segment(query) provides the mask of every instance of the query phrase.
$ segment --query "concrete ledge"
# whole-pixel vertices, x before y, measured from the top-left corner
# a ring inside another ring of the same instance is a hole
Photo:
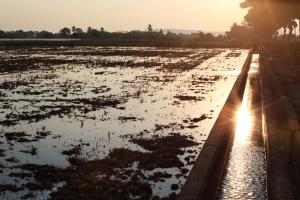
[[[267,174],[268,178],[267,185],[269,199],[297,199],[297,192],[299,187],[300,147],[300,127],[298,121],[299,118],[292,105],[278,81],[279,79],[273,71],[267,57],[262,57],[261,61],[262,91],[263,107],[265,119],[267,159]]]
[[[252,51],[250,51],[248,56],[236,81],[211,131],[206,142],[205,143],[201,152],[195,163],[183,188],[177,199],[180,200],[184,200],[215,199],[220,182],[223,174],[223,170],[228,158],[230,148],[232,144],[234,136],[236,122],[236,111],[239,107],[243,96],[248,74],[248,73],[252,58]]]

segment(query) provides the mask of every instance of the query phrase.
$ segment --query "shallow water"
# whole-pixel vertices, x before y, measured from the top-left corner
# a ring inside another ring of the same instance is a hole
[[[33,178],[21,178],[9,176],[13,172],[20,172],[20,170],[12,167],[26,163],[44,165],[52,165],[64,168],[70,166],[67,155],[61,153],[68,150],[77,145],[81,145],[80,158],[88,160],[103,159],[115,148],[124,148],[144,152],[148,152],[140,146],[131,142],[129,138],[136,137],[151,138],[156,135],[162,137],[175,133],[190,136],[200,145],[184,149],[185,154],[177,156],[184,164],[184,168],[190,170],[205,141],[210,130],[220,110],[226,99],[249,51],[233,49],[177,49],[93,47],[81,47],[79,48],[52,48],[10,49],[0,51],[0,58],[6,66],[9,62],[14,68],[19,58],[24,67],[16,70],[2,70],[0,77],[0,93],[1,97],[0,116],[0,142],[4,155],[0,157],[1,183],[19,186],[31,182]],[[172,193],[179,193],[188,175],[175,176],[181,173],[181,169],[175,166],[171,168],[160,168],[152,170],[143,170],[143,174],[150,175],[158,171],[170,173],[172,178],[165,178],[161,181],[150,181],[153,196],[167,197]],[[23,188],[17,192],[5,191],[0,194],[1,199],[17,199],[28,193],[28,189]],[[27,141],[9,140],[8,134],[15,132],[25,132]],[[47,199],[52,190],[33,191],[34,198]],[[44,137],[34,140],[39,132],[46,133]],[[170,189],[172,184],[178,184],[179,188],[175,190]],[[31,60],[23,62],[23,58]],[[36,152],[30,154],[34,148]]]
[[[266,174],[265,151],[263,139],[262,120],[262,114],[260,104],[258,61],[258,54],[253,54],[252,63],[250,67],[249,76],[246,87],[242,104],[237,114],[237,124],[234,141],[225,172],[225,174],[220,187],[218,195],[218,199],[267,199],[266,180]]]

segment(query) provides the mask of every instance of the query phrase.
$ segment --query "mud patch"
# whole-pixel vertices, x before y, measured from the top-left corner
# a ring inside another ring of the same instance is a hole
[[[2,192],[9,191],[13,192],[17,192],[23,189],[14,185],[8,184],[0,184],[0,194]]]
[[[172,175],[167,173],[157,172],[152,175],[147,175],[143,170],[151,170],[157,168],[167,168],[176,167],[181,169],[184,165],[177,156],[184,153],[183,148],[190,147],[198,144],[192,140],[192,137],[184,136],[177,134],[172,134],[165,137],[156,136],[154,139],[131,139],[132,142],[139,145],[149,152],[144,152],[134,151],[127,149],[115,149],[111,151],[107,158],[100,160],[96,160],[88,161],[74,158],[70,160],[73,166],[64,169],[46,165],[40,165],[26,164],[14,167],[26,171],[23,173],[17,173],[11,174],[11,176],[28,177],[32,177],[35,181],[22,185],[30,191],[45,190],[50,190],[58,183],[65,182],[64,186],[57,191],[51,194],[52,199],[62,199],[67,195],[69,199],[133,199],[151,199],[153,196],[150,182],[164,182],[165,179],[172,177]],[[67,155],[72,156],[80,151],[78,145],[71,150],[64,153]],[[136,164],[136,169],[130,168]],[[76,193],[71,191],[77,191]]]
[[[21,199],[40,199],[57,190],[53,197],[58,199],[63,198],[77,190],[82,192],[82,196],[70,196],[74,199],[114,199],[138,197],[136,199],[175,199],[206,138],[211,120],[217,114],[209,114],[213,107],[217,113],[223,97],[214,91],[221,91],[226,95],[236,77],[224,72],[231,70],[236,70],[243,61],[244,51],[242,57],[224,57],[233,50],[225,49],[192,49],[113,47],[35,47],[33,48],[6,48],[0,52],[0,129],[1,158],[0,173],[0,183],[13,183],[22,191],[17,193],[8,191],[0,194],[0,199],[7,195]],[[31,167],[16,168],[12,166],[21,166],[32,163]]]
[[[174,96],[174,98],[179,99],[181,101],[201,101],[205,98],[202,97],[192,96],[176,95],[178,96]]]

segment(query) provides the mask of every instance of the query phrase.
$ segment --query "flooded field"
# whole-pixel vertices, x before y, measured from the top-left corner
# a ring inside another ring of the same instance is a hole
[[[176,49],[164,48],[66,47],[54,48],[20,48],[0,50],[0,199],[174,199],[183,185],[200,151],[219,112],[222,107],[247,56],[248,50],[228,49]]]

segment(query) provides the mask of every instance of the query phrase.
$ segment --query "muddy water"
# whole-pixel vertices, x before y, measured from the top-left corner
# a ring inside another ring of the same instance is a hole
[[[133,138],[151,139],[156,138],[164,138],[178,134],[193,142],[181,147],[174,166],[157,164],[155,169],[139,166],[139,160],[129,163],[134,171],[144,174],[143,181],[152,189],[149,198],[171,197],[179,193],[194,162],[201,149],[214,122],[240,70],[247,55],[247,50],[217,49],[177,49],[93,47],[82,47],[78,48],[53,48],[3,49],[0,53],[0,103],[0,199],[37,199],[49,199],[51,193],[65,187],[70,179],[55,179],[50,186],[41,188],[31,186],[41,180],[40,176],[33,175],[34,171],[22,168],[23,164],[32,164],[36,166],[53,166],[62,169],[70,169],[73,165],[69,158],[87,161],[104,159],[111,156],[113,149],[120,149],[146,153],[153,152],[139,142],[133,142]],[[158,179],[149,178],[158,172],[166,174]],[[106,174],[110,180],[115,180],[118,175],[112,176]],[[118,174],[125,170],[118,165]],[[95,174],[99,178],[104,174]]]
[[[250,67],[249,76],[246,86],[246,88],[242,104],[237,114],[237,124],[234,143],[230,155],[224,177],[219,190],[218,199],[267,199],[266,182],[266,174],[265,151],[263,139],[261,103],[260,94],[260,84],[258,68],[258,54],[253,54],[252,63]]]

